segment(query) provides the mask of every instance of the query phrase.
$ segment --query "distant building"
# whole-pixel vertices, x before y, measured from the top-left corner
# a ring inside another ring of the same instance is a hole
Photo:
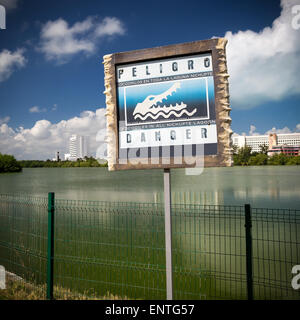
[[[300,154],[300,145],[296,146],[289,146],[287,145],[279,146],[276,145],[271,148],[273,149],[269,149],[268,154],[268,156],[272,156],[275,154],[276,154],[282,153],[288,156],[299,156]]]
[[[57,151],[55,158],[54,157],[52,161],[60,161],[59,151],[58,153]]]
[[[69,139],[69,149],[68,160],[75,161],[79,158],[84,158],[85,156],[89,156],[89,137],[85,136],[82,136],[74,134]]]
[[[272,133],[270,134],[269,135],[269,140],[268,138],[269,144],[268,146],[269,148],[270,151],[273,147],[278,145],[278,137],[276,133]]]
[[[66,161],[70,159],[71,155],[68,153],[69,154],[64,154],[64,160]]]
[[[233,145],[240,147],[250,146],[252,148],[252,152],[260,152],[260,146],[265,145],[269,147],[269,150],[273,148],[273,146],[281,146],[285,145],[290,146],[296,146],[300,145],[300,133],[281,134],[272,133],[268,135],[241,136],[239,135],[232,137]]]

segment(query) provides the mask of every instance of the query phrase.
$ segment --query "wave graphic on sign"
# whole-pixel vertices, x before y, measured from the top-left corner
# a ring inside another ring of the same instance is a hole
[[[166,119],[172,115],[178,118],[185,114],[191,116],[197,111],[196,107],[193,111],[189,112],[186,110],[187,106],[185,103],[181,102],[180,104],[176,103],[176,105],[162,106],[157,105],[157,103],[162,103],[163,99],[167,99],[168,96],[170,96],[180,88],[180,82],[175,82],[171,87],[161,94],[157,95],[151,95],[147,96],[143,102],[137,104],[133,113],[134,119],[146,120],[147,118],[151,118],[154,120],[161,116]]]
[[[165,118],[166,119],[173,115],[176,117],[181,117],[184,113],[188,115],[189,116],[193,116],[196,111],[196,109],[195,109],[191,112],[186,111],[188,110],[183,110],[179,113],[175,113],[177,112],[173,110],[172,109],[169,113],[165,114],[162,112],[157,113],[156,115],[148,114],[143,117],[139,114],[138,113],[135,117],[135,119],[139,119],[144,121],[145,120],[150,117],[151,118],[154,120],[161,116]]]

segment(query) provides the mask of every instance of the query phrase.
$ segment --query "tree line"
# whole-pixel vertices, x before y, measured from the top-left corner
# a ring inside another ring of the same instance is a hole
[[[92,157],[84,157],[84,159],[79,158],[75,161],[71,161],[67,160],[63,161],[55,161],[49,160],[49,159],[45,161],[41,160],[23,160],[19,161],[21,167],[26,168],[44,168],[42,167],[48,168],[59,167],[63,168],[76,167],[107,167],[107,162],[101,163],[96,159]]]
[[[267,154],[269,148],[265,145],[260,146],[260,152],[252,152],[252,148],[248,146],[243,147],[239,148],[235,145],[233,147],[233,155],[234,165],[239,166],[247,166],[270,165],[300,165],[300,156],[288,156],[282,153],[275,154],[269,157]]]
[[[13,155],[1,154],[0,152],[0,173],[17,172],[21,172],[23,168],[46,168],[59,167],[63,168],[76,167],[107,167],[107,162],[100,163],[98,160],[92,157],[86,157],[83,159],[77,159],[77,161],[67,161],[37,160],[23,160],[17,161]],[[251,147],[247,146],[240,148],[234,145],[233,148],[233,158],[235,166],[246,166],[269,165],[300,165],[300,156],[288,156],[282,153],[276,154],[270,157],[267,155],[268,147],[264,145],[260,146],[260,152],[253,152]]]

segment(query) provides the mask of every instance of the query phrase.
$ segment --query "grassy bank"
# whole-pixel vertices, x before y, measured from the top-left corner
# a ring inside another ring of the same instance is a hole
[[[36,285],[32,283],[24,281],[24,280],[10,273],[6,273],[6,290],[0,290],[0,300],[46,300],[45,291],[46,293],[46,285]],[[82,294],[80,293],[74,292],[69,289],[64,288],[56,286],[53,287],[55,300],[129,300],[126,298],[121,298],[117,296],[112,295],[108,293],[105,296],[99,297],[91,290]]]

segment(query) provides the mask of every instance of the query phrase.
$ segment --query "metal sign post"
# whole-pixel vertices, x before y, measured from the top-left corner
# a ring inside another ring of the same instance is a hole
[[[164,169],[164,196],[165,218],[165,239],[166,261],[166,278],[167,296],[167,300],[173,300],[173,288],[172,265],[172,230],[171,207],[171,194],[170,173],[170,169]]]

